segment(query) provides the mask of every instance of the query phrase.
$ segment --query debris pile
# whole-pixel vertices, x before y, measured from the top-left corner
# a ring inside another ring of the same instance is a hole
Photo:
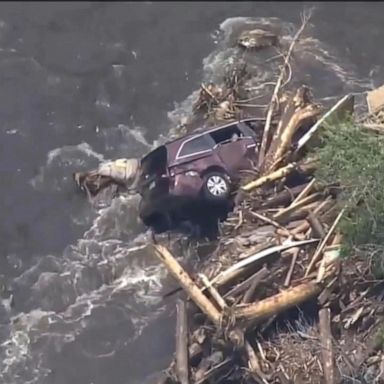
[[[324,124],[340,119],[353,111],[353,96],[347,95],[325,114],[321,106],[313,102],[309,88],[303,85],[293,92],[282,92],[282,85],[286,83],[287,69],[294,43],[304,27],[304,22],[287,54],[267,111],[260,146],[256,149],[254,171],[245,175],[236,198],[236,208],[221,226],[221,236],[215,252],[202,262],[193,275],[189,274],[164,245],[153,244],[154,252],[195,305],[179,298],[177,303],[176,356],[162,379],[162,383],[281,383],[384,383],[384,356],[380,351],[383,341],[380,323],[383,310],[380,293],[383,282],[375,277],[369,251],[346,259],[341,258],[342,236],[337,226],[346,211],[338,202],[338,184],[324,185],[316,181],[315,172],[318,165],[315,151],[309,151],[308,142],[313,146]],[[223,103],[225,92],[212,86],[203,88],[195,108],[216,108]],[[372,113],[364,119],[366,124],[372,124]]]

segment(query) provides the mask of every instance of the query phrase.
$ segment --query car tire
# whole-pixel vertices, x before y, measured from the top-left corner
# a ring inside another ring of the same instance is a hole
[[[228,177],[224,173],[220,172],[211,172],[204,176],[203,192],[204,198],[210,201],[216,202],[220,202],[224,201],[228,199],[230,194],[230,185]]]

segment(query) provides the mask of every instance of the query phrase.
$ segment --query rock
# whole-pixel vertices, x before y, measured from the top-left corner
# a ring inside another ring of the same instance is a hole
[[[253,29],[255,30],[250,30],[242,32],[238,40],[238,45],[246,49],[260,49],[268,47],[275,46],[278,44],[278,37],[274,33],[260,29]]]

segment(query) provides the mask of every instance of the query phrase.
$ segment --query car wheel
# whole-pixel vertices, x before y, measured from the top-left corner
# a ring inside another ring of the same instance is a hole
[[[228,199],[230,192],[230,185],[227,177],[224,173],[218,172],[211,172],[206,175],[203,188],[204,197],[211,201],[222,201]]]

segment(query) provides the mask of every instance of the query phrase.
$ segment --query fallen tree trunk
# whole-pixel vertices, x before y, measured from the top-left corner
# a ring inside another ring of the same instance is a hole
[[[279,314],[287,309],[298,305],[314,297],[320,293],[322,289],[321,285],[309,281],[308,283],[304,283],[292,288],[287,289],[276,295],[253,304],[236,306],[233,313],[236,318],[255,321],[264,319]]]
[[[217,326],[220,326],[221,314],[211,302],[201,291],[198,287],[173,256],[168,250],[167,248],[161,245],[153,245],[155,252],[157,256],[163,263],[183,288],[207,317]]]

